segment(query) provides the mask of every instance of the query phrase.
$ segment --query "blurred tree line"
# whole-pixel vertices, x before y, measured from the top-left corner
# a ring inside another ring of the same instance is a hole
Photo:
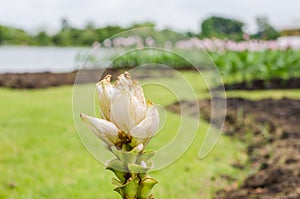
[[[133,28],[146,27],[155,27],[155,24],[151,22],[138,23],[127,27],[116,26],[96,27],[93,22],[88,22],[84,28],[78,28],[71,26],[67,19],[61,19],[61,28],[55,35],[51,35],[44,31],[42,31],[34,35],[28,33],[21,29],[0,25],[0,45],[26,45],[49,46],[91,46],[95,41],[100,42],[116,34]],[[252,35],[245,33],[244,28],[245,24],[241,21],[235,19],[213,16],[206,19],[202,22],[200,27],[201,31],[197,33],[193,32],[185,32],[189,36],[193,36],[201,38],[213,38],[228,39],[236,41],[239,41],[251,38],[255,39],[272,40],[279,37],[278,31],[271,25],[266,17],[259,17],[256,19],[257,27],[257,32]],[[143,37],[150,34],[143,34],[141,31],[141,37]],[[161,38],[154,38],[159,40]]]
[[[212,16],[204,20],[201,25],[201,29],[200,38],[208,38],[206,37],[213,38],[228,39],[238,41],[250,39],[273,40],[277,39],[281,35],[269,22],[267,18],[263,16],[261,17],[257,17],[256,20],[257,32],[253,34],[249,34],[244,31],[244,26],[245,26],[244,22],[234,19],[225,18],[216,16]]]

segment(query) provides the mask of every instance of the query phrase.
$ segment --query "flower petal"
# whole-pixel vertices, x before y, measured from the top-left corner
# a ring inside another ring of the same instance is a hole
[[[145,117],[146,113],[146,105],[141,103],[140,102],[137,97],[132,94],[131,93],[130,100],[130,116],[131,118],[134,122],[136,124],[140,123]]]
[[[146,103],[142,87],[138,85],[138,82],[134,80],[134,82],[131,78],[130,74],[127,72],[125,72],[125,73],[118,76],[116,83],[116,87],[120,90],[130,91],[138,100],[141,104],[146,105]]]
[[[144,120],[137,125],[130,131],[130,135],[138,139],[143,139],[148,138],[149,130],[152,123],[152,118],[150,117],[146,117]]]
[[[112,100],[119,92],[119,90],[114,86],[110,83],[111,75],[107,75],[105,78],[96,85],[97,87],[99,102],[101,110],[102,116],[104,119],[109,120],[110,120],[110,111]]]
[[[131,135],[137,140],[139,140],[139,142],[151,139],[157,131],[159,126],[159,114],[155,106],[151,104],[150,103],[147,107],[147,113],[145,119],[142,121],[131,130],[130,135]]]
[[[89,116],[84,114],[80,114],[80,116],[87,125],[93,132],[96,136],[97,136],[108,145],[110,146],[117,142],[118,140],[118,135],[119,129],[112,123],[108,121],[94,117]]]
[[[128,103],[129,109],[129,113],[131,113],[127,116],[130,117],[133,121],[136,124],[140,123],[145,117],[146,105],[143,90],[141,86],[139,86],[137,82],[132,80],[129,73],[125,72],[124,74],[119,75],[116,82],[116,86],[119,91],[122,92],[126,93],[127,97],[129,96],[129,105]]]
[[[150,104],[152,105],[148,105],[148,116],[146,117],[151,117],[152,119],[151,125],[149,129],[149,132],[148,137],[153,137],[158,130],[159,128],[159,119],[160,121],[159,113],[156,107],[154,106],[156,105]]]
[[[112,101],[110,117],[112,122],[117,125],[117,127],[126,133],[129,133],[132,128],[133,128],[135,124],[133,120],[130,115],[131,108],[130,97],[130,93],[125,91],[121,92],[120,92],[118,96]]]
[[[132,90],[133,86],[133,82],[129,73],[128,72],[124,72],[126,73],[120,75],[117,77],[116,86],[119,90],[125,90],[129,91]]]
[[[134,82],[135,87],[134,88],[133,95],[137,98],[140,103],[141,104],[145,106],[146,109],[146,101],[145,99],[143,90],[141,86],[139,86],[137,82]]]

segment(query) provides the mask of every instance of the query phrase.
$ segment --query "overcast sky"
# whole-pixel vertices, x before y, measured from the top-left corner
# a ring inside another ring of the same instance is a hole
[[[300,27],[300,0],[0,0],[0,24],[10,25],[26,29],[32,31],[46,30],[54,32],[60,27],[60,18],[66,17],[73,26],[81,27],[88,21],[93,21],[97,26],[114,25],[120,25],[124,26],[129,25],[135,22],[151,21],[155,22],[158,26],[171,28],[183,31],[190,30],[195,31],[199,31],[199,23],[206,17],[212,15],[218,15],[228,17],[233,17],[242,20],[249,26],[245,27],[252,32],[255,28],[254,17],[262,15],[267,16],[275,27],[280,29],[288,27]]]

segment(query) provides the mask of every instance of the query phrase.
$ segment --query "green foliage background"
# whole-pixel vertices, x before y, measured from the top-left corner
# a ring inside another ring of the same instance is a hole
[[[80,28],[74,27],[69,23],[67,19],[61,19],[61,29],[56,33],[51,35],[44,31],[43,30],[35,34],[27,32],[19,28],[0,25],[0,45],[26,45],[49,46],[91,46],[95,41],[100,42],[116,34],[133,28],[150,27],[155,27],[155,23],[151,22],[136,23],[126,27],[122,27],[117,25],[102,27],[96,27],[93,22],[87,22],[84,28]],[[204,20],[201,24],[198,32],[188,31],[185,33],[189,36],[193,36],[201,38],[212,38],[229,39],[237,41],[241,41],[245,32],[243,29],[244,23],[241,21],[234,19],[215,16],[211,16]],[[256,19],[258,30],[251,38],[268,40],[277,38],[279,34],[268,21],[268,19],[264,17],[260,17]],[[168,39],[172,41],[175,39],[172,35],[168,35]],[[153,38],[158,42],[163,38]],[[138,36],[145,37],[142,34]]]

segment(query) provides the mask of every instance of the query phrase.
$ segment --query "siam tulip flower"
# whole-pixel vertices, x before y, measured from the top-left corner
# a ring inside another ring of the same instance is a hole
[[[107,149],[114,154],[115,158],[109,162],[106,168],[114,173],[118,179],[114,178],[113,182],[116,186],[115,190],[121,195],[123,199],[135,198],[142,199],[153,199],[153,195],[151,194],[151,190],[157,181],[149,176],[147,173],[151,165],[150,158],[154,156],[154,151],[145,152],[144,147],[155,133],[158,129],[159,123],[159,115],[157,109],[150,101],[146,101],[141,87],[137,82],[132,80],[128,72],[126,72],[118,77],[115,84],[111,84],[111,75],[107,75],[104,79],[97,84],[97,88],[102,119],[82,114],[80,115],[83,120],[92,131],[107,145]]]
[[[159,123],[159,115],[157,109],[150,101],[146,101],[141,87],[137,82],[132,80],[129,73],[125,72],[126,73],[119,75],[115,84],[111,84],[111,75],[107,75],[104,79],[97,84],[97,88],[102,119],[81,114],[81,117],[88,126],[108,147],[115,146],[120,149],[130,150],[141,144],[146,145],[158,129]]]

